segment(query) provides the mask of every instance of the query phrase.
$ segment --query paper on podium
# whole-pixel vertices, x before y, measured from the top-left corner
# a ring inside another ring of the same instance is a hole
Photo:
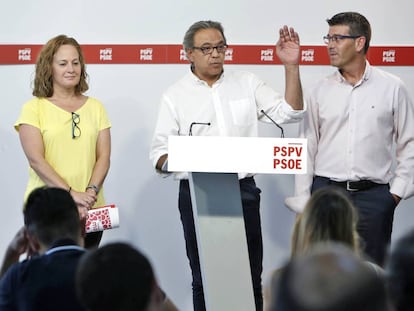
[[[89,210],[85,229],[86,233],[101,231],[119,227],[119,213],[118,209],[115,204],[107,205]]]
[[[172,172],[210,172],[233,173],[256,173],[279,174],[305,174],[307,170],[307,140],[302,138],[282,138],[260,137],[232,137],[210,136],[169,136],[168,143],[168,170]]]

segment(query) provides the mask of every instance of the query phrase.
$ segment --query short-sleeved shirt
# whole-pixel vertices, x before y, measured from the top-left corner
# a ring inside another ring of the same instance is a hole
[[[34,97],[23,106],[20,116],[14,126],[18,132],[20,124],[27,124],[35,127],[39,129],[43,139],[46,160],[61,177],[76,191],[84,191],[88,185],[96,162],[96,145],[99,133],[101,130],[112,127],[105,109],[101,102],[96,99],[89,97],[84,104],[78,110],[74,111],[79,117],[79,122],[75,125],[80,129],[73,129],[74,123],[72,116],[73,112],[69,112],[57,106],[47,99]],[[25,202],[32,189],[46,185],[43,181],[32,168],[29,168],[29,179],[24,198]],[[104,205],[103,191],[100,191],[95,206],[99,206]],[[73,130],[78,137],[72,138]]]

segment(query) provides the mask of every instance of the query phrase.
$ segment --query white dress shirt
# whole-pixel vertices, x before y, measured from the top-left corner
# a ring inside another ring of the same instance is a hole
[[[168,135],[188,135],[192,123],[207,123],[211,125],[204,125],[196,124],[192,126],[192,136],[221,136],[254,137],[258,135],[258,120],[272,122],[261,112],[262,108],[276,123],[286,123],[299,121],[303,118],[304,110],[293,110],[283,97],[268,86],[252,73],[239,71],[233,72],[224,72],[219,79],[210,87],[205,81],[201,80],[190,71],[181,79],[170,87],[162,96],[160,109],[151,147],[150,158],[154,166],[162,155],[168,153]],[[187,173],[177,173],[175,177],[179,179],[187,178]],[[239,178],[244,178],[247,174],[239,174]]]
[[[308,173],[304,175],[297,175],[295,183],[295,197],[286,199],[286,206],[297,212],[301,212],[310,194],[310,190],[314,175],[327,177],[336,181],[357,181],[363,179],[367,179],[377,183],[385,184],[390,182],[390,192],[402,198],[406,198],[413,195],[414,153],[414,109],[413,104],[402,81],[397,77],[380,69],[372,67],[367,63],[365,73],[360,81],[354,85],[349,84],[338,71],[319,82],[309,93],[307,116],[300,128],[300,136],[308,139]]]

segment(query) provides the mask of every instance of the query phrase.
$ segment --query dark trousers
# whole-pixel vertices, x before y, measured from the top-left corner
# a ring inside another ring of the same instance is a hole
[[[252,279],[256,308],[257,311],[263,310],[263,304],[261,278],[262,270],[263,250],[260,215],[260,194],[261,190],[256,186],[254,179],[252,177],[239,180],[240,186],[245,226]],[[192,273],[192,283],[194,311],[199,311],[206,310],[204,297],[196,235],[192,207],[188,180],[181,180],[179,190],[179,209],[184,232],[187,256],[188,257]],[[226,259],[227,258],[223,258],[223,263]]]
[[[85,236],[84,243],[84,247],[87,249],[94,249],[99,247],[99,244],[102,238],[103,232],[104,231],[99,231],[95,232],[87,233]]]
[[[389,191],[389,185],[379,185],[366,190],[356,191],[346,191],[358,211],[358,222],[357,229],[361,239],[362,250],[367,257],[379,265],[383,267],[386,254],[386,250],[390,243],[393,223],[394,213],[396,204],[394,199]],[[314,179],[311,192],[323,187],[330,186],[334,186],[328,178],[316,176]]]

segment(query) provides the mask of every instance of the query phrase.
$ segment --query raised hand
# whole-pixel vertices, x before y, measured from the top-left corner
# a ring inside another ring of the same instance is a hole
[[[294,28],[284,25],[283,28],[280,28],[279,33],[280,36],[278,41],[276,44],[276,52],[281,62],[285,65],[298,65],[300,58],[300,42],[298,33],[294,31]]]

